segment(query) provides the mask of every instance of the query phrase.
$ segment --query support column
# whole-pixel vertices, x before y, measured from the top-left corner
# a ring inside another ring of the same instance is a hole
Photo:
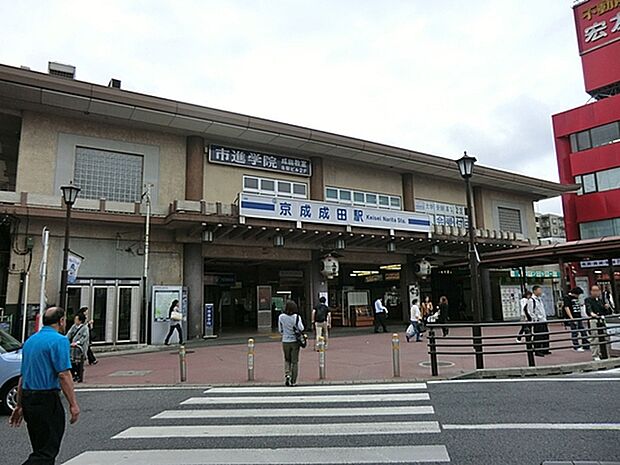
[[[400,291],[403,319],[404,322],[408,322],[410,317],[411,299],[415,298],[418,299],[418,306],[421,302],[421,298],[419,284],[414,271],[415,267],[415,257],[412,255],[408,255],[405,263],[401,263],[400,282]],[[410,286],[416,286],[412,290],[414,291],[410,293]]]
[[[318,303],[320,293],[328,292],[328,281],[326,277],[322,275],[320,271],[321,270],[320,261],[323,255],[318,251],[313,251],[311,260],[308,264],[307,269],[308,271],[306,280],[308,284],[307,288],[308,292],[307,298],[308,306],[307,312],[308,312],[306,321],[310,324],[311,309]],[[331,307],[336,303],[328,301],[328,305]]]
[[[414,186],[413,173],[401,173],[402,182],[403,207],[405,211],[415,211],[415,197]]]
[[[187,338],[203,337],[203,294],[204,290],[203,279],[203,267],[202,244],[198,243],[188,243],[183,245],[183,284],[187,287],[188,295],[188,318],[187,325],[188,333]]]
[[[618,302],[617,288],[615,280],[615,275],[613,261],[613,257],[608,258],[608,272],[610,280],[610,291],[613,302],[615,307],[613,312],[617,314]]]
[[[198,136],[188,136],[186,142],[186,165],[185,194],[186,200],[200,201],[203,197],[204,171],[205,144],[203,138]]]
[[[324,180],[323,159],[320,157],[311,157],[312,170],[312,174],[310,178],[310,200],[324,201],[324,191],[325,189]]]
[[[492,287],[491,282],[490,271],[488,268],[480,267],[479,269],[482,294],[482,310],[483,322],[489,322],[494,321],[493,314],[493,310]]]
[[[473,187],[473,206],[475,222],[475,228],[480,229],[485,229],[484,213],[483,198],[483,192],[482,188],[478,187]]]

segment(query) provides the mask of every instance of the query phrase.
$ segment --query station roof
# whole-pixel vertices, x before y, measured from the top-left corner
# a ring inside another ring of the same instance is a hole
[[[599,238],[544,245],[528,246],[485,253],[481,254],[481,265],[488,267],[516,267],[549,264],[557,264],[561,259],[565,262],[574,262],[584,260],[605,259],[616,258],[620,256],[620,236],[609,236]]]
[[[460,182],[460,176],[452,159],[295,125],[129,91],[0,64],[0,105],[17,110],[32,110],[103,121],[116,124],[187,135],[198,135],[208,140],[285,153],[292,151],[300,155],[326,157],[369,164],[403,172],[410,172]],[[472,184],[494,190],[510,191],[529,196],[535,200],[553,197],[576,190],[578,186],[566,185],[483,166],[477,166]]]

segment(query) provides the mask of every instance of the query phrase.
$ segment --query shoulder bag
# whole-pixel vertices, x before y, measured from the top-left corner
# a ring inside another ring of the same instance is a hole
[[[298,344],[301,348],[305,348],[307,345],[307,336],[304,332],[299,329],[299,322],[300,318],[298,314],[297,316],[294,328],[293,328],[296,339]]]

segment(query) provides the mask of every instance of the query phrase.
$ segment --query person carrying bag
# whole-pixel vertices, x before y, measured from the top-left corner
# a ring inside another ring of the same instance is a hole
[[[279,331],[282,335],[282,343],[285,363],[284,367],[285,375],[285,386],[295,386],[297,382],[298,372],[298,364],[300,348],[307,346],[307,337],[304,333],[304,326],[298,313],[298,308],[296,303],[292,301],[286,301],[284,312],[279,316],[278,323]]]

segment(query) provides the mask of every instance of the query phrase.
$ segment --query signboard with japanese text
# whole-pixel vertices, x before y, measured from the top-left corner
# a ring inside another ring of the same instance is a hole
[[[209,150],[209,162],[248,168],[271,171],[301,176],[311,176],[311,164],[310,160],[287,156],[268,154],[260,152],[220,146],[218,145],[210,145]]]
[[[620,40],[620,0],[592,0],[579,4],[574,7],[574,13],[578,36],[579,51],[582,55],[612,42]]]
[[[526,278],[558,278],[562,276],[559,271],[530,270],[526,270]],[[521,270],[517,269],[511,269],[510,273],[510,277],[517,278],[521,277]]]
[[[430,221],[428,215],[419,213],[389,210],[306,200],[272,197],[247,194],[240,194],[240,216],[291,221],[306,223],[317,223],[324,224],[398,230],[425,233],[430,233]]]
[[[604,260],[593,260],[581,261],[580,263],[580,267],[583,268],[605,268],[609,266],[609,262],[610,261],[602,259]],[[620,266],[620,259],[614,257],[613,262],[613,266]]]
[[[620,0],[590,0],[578,4],[573,7],[578,40],[578,45],[581,58],[584,77],[585,90],[595,97],[601,91],[620,82],[620,28]]]

